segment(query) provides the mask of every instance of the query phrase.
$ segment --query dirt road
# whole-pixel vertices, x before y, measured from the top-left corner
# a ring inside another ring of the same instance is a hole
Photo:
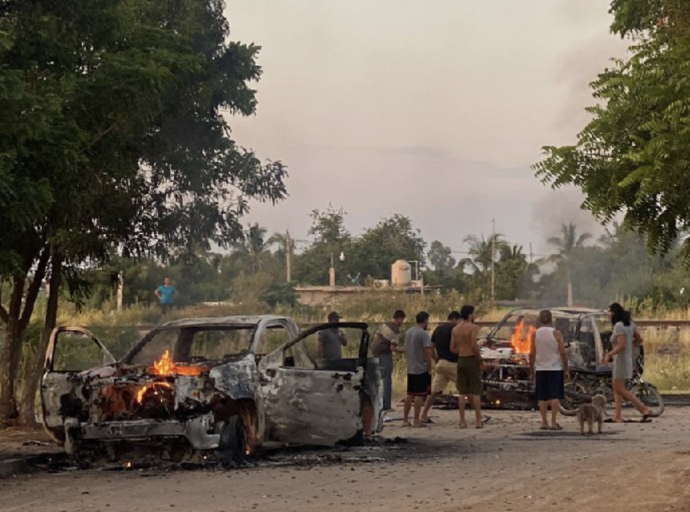
[[[296,512],[348,510],[359,511],[448,511],[506,512],[522,510],[539,511],[690,511],[690,409],[670,407],[662,417],[651,423],[606,424],[602,436],[580,437],[573,419],[563,419],[564,432],[539,432],[536,413],[490,411],[491,420],[484,430],[458,430],[455,411],[434,411],[435,425],[428,429],[403,428],[398,421],[387,424],[385,435],[389,440],[399,435],[408,441],[356,449],[278,453],[258,462],[255,467],[238,470],[205,470],[63,471],[53,474],[38,474],[0,481],[0,511],[111,511],[267,511]]]

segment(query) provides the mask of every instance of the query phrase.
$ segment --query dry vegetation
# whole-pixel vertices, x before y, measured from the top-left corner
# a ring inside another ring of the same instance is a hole
[[[690,392],[690,330],[672,328],[662,329],[647,328],[644,333],[647,358],[645,378],[665,392]],[[354,319],[368,322],[373,326],[388,319],[393,310],[400,308],[406,311],[410,321],[415,312],[422,310],[430,311],[432,323],[443,321],[448,311],[460,308],[464,299],[458,294],[418,296],[390,293],[363,294],[354,300],[338,305],[337,309],[346,320]],[[116,356],[120,356],[138,336],[137,326],[155,324],[162,320],[159,309],[147,307],[131,307],[119,312],[112,309],[78,311],[66,304],[61,310],[59,323],[82,325],[92,328],[108,345]],[[264,303],[228,304],[213,306],[198,306],[174,311],[165,318],[170,319],[191,316],[219,316],[245,314],[249,312],[262,314],[271,312]],[[690,320],[690,309],[650,309],[641,304],[630,304],[637,319]],[[297,307],[288,309],[278,308],[274,313],[290,315],[300,324],[323,321],[330,308]],[[479,320],[492,322],[500,320],[508,309],[479,307]],[[403,390],[405,373],[404,359],[397,356],[395,368],[396,390]],[[41,330],[35,329],[33,333],[37,336]]]

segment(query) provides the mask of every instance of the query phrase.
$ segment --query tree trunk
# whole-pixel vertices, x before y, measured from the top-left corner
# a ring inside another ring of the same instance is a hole
[[[51,264],[51,271],[49,284],[50,292],[48,297],[45,321],[41,340],[34,360],[27,362],[28,370],[26,374],[19,413],[19,422],[24,425],[35,425],[35,409],[36,395],[43,368],[50,335],[56,325],[58,306],[58,298],[62,275],[62,260],[58,255],[54,255]]]
[[[5,331],[5,340],[0,361],[0,425],[16,417],[17,411],[15,392],[15,384],[17,372],[15,351],[17,350],[20,333],[20,316],[24,289],[26,281],[25,277],[14,276],[13,281],[13,288],[10,301]]]
[[[570,269],[568,264],[566,264],[567,284],[567,306],[569,307],[573,307],[573,288]]]

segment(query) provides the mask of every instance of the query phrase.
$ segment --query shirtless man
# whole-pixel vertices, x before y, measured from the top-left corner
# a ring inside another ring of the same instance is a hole
[[[468,428],[465,419],[465,413],[466,399],[468,399],[475,412],[476,417],[475,428],[482,428],[488,417],[482,420],[481,407],[481,394],[482,390],[481,375],[482,358],[477,343],[477,338],[479,327],[474,324],[474,307],[470,305],[464,305],[460,312],[461,320],[454,328],[452,332],[450,350],[459,356],[457,370],[457,384],[459,392],[459,428]]]

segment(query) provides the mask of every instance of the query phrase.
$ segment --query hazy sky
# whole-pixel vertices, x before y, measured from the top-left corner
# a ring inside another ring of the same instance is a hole
[[[256,151],[260,157],[283,161],[289,168],[289,198],[276,206],[254,205],[247,221],[259,222],[272,232],[290,230],[295,238],[305,239],[310,223],[308,212],[333,205],[347,210],[347,226],[354,234],[395,212],[410,216],[429,244],[436,238],[457,251],[464,250],[462,239],[469,234],[490,234],[493,217],[498,231],[527,249],[532,241],[535,252],[545,251],[544,240],[563,222],[574,220],[594,227],[590,217],[577,209],[578,194],[552,192],[535,179],[528,166],[538,160],[541,146],[571,143],[588,118],[582,108],[593,103],[587,86],[614,56],[624,56],[626,46],[609,32],[608,0],[227,0],[232,39],[259,44],[263,78],[258,84],[258,116],[231,121],[237,142]]]

